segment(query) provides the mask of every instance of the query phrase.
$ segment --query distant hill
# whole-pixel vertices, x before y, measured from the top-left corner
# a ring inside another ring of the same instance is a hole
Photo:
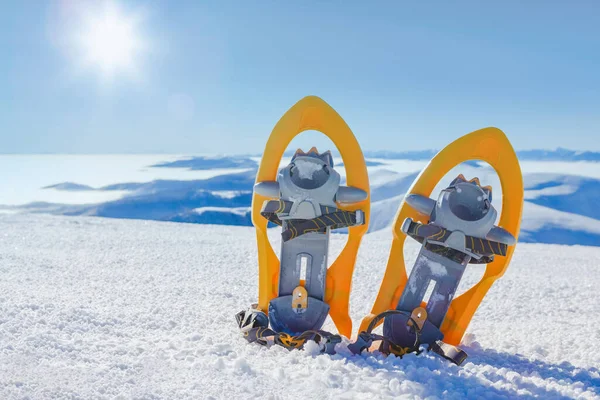
[[[224,168],[256,168],[257,166],[256,162],[248,158],[237,156],[224,156],[220,157],[204,156],[196,156],[174,161],[161,163],[153,165],[150,167],[171,168],[183,168],[193,170],[226,169]]]
[[[578,151],[561,148],[553,150],[542,150],[538,149],[517,151],[518,158],[523,161],[587,161],[600,162],[600,152],[582,151]],[[390,159],[423,160],[428,160],[437,154],[438,150],[430,150],[412,151],[398,152],[383,150],[378,151],[365,151],[364,155],[369,158]]]
[[[594,161],[596,162],[600,161],[600,152],[582,151],[575,151],[562,148],[558,148],[555,150],[526,150],[517,152],[518,157],[522,160],[545,161]]]
[[[154,220],[209,224],[251,226],[250,210],[253,186],[256,178],[256,158],[231,156],[225,157],[201,157],[182,157],[181,159],[162,162],[153,161],[154,171],[162,169],[155,179],[146,181],[127,178],[127,174],[116,176],[112,183],[89,185],[92,181],[67,180],[43,185],[41,193],[33,202],[0,206],[0,212],[16,212]],[[558,149],[553,151],[535,150],[519,152],[521,160],[533,160],[522,167],[525,187],[525,205],[520,241],[560,244],[600,245],[600,209],[597,202],[600,197],[600,176],[595,165],[590,167],[590,162],[600,161],[600,153]],[[425,164],[421,159],[430,159],[435,153],[434,149],[418,152],[367,152],[372,205],[369,232],[389,229],[404,195]],[[479,162],[463,163],[458,169],[467,176],[475,176],[496,188],[501,187],[498,177],[492,169]],[[123,192],[120,197],[97,201],[78,201],[79,196],[110,191]],[[199,169],[207,178],[179,181],[176,169],[188,174],[190,169]],[[591,172],[583,170],[577,161],[586,161]],[[445,182],[438,183],[438,191],[453,178],[448,176]],[[396,162],[396,156],[401,160],[419,160],[419,162]],[[553,172],[539,172],[548,170],[554,162]],[[501,195],[495,202],[500,207]],[[213,170],[212,174],[205,174],[206,170]],[[562,161],[557,169],[556,161]],[[170,175],[163,174],[168,169]]]

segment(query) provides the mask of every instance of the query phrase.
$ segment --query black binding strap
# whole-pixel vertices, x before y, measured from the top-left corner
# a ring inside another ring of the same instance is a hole
[[[421,344],[420,339],[421,330],[416,322],[408,312],[397,310],[389,310],[377,315],[370,323],[366,331],[361,332],[358,336],[356,341],[347,347],[354,354],[359,354],[364,350],[369,348],[374,341],[382,341],[379,349],[382,353],[389,354],[393,354],[401,357],[406,354],[414,352],[418,355],[422,352],[419,348]],[[384,336],[372,333],[372,332],[381,320],[391,315],[396,315],[398,314],[409,315],[409,321],[411,321],[415,332],[415,341],[412,346],[404,347],[398,345]],[[467,359],[467,353],[457,347],[438,340],[432,343],[423,343],[429,345],[429,350],[435,353],[459,366]]]
[[[360,332],[356,341],[347,347],[354,354],[359,354],[364,350],[369,348],[374,341],[382,341],[379,349],[382,353],[389,354],[393,354],[401,357],[406,354],[415,352],[417,355],[421,353],[420,346],[420,336],[421,330],[418,324],[412,317],[410,313],[398,310],[388,310],[377,315],[370,323],[366,331]],[[415,341],[411,346],[405,347],[398,345],[386,337],[372,332],[381,320],[391,315],[397,315],[399,314],[408,315],[409,319],[412,323],[415,333]]]
[[[436,341],[431,343],[429,349],[435,353],[459,366],[466,360],[468,356],[466,352],[459,348],[455,346],[445,343],[441,341]]]
[[[301,219],[291,219],[281,220],[280,217],[288,215],[292,207],[293,202],[281,200],[272,200],[265,202],[261,211],[261,215],[277,225],[282,226],[285,220],[285,228],[282,233],[282,240],[285,242],[310,232],[326,233],[327,228],[336,229],[348,227],[357,225],[356,211],[347,211],[332,207],[320,205],[322,216],[307,220]]]
[[[420,241],[426,239],[440,242],[444,242],[453,232],[442,227],[431,224],[421,224],[417,222],[411,221],[407,230],[407,234]],[[474,253],[484,255],[494,254],[495,255],[506,256],[508,246],[502,243],[485,239],[469,236],[465,236],[465,247]]]
[[[268,319],[264,313],[254,310],[240,311],[236,316],[239,328],[248,342],[253,343],[255,342],[264,346],[268,346],[270,338],[275,343],[289,350],[296,349],[302,349],[307,341],[312,340],[322,346],[321,352],[329,354],[335,354],[335,345],[341,342],[341,337],[322,330],[309,330],[295,336],[282,332],[276,332],[268,327]],[[262,314],[260,319],[247,319],[247,313],[257,313]]]

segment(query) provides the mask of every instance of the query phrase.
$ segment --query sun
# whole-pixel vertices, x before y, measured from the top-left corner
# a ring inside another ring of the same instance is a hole
[[[76,42],[79,49],[80,61],[85,68],[95,68],[104,78],[113,78],[119,74],[136,75],[139,71],[140,59],[147,48],[140,32],[141,17],[136,14],[126,14],[116,2],[103,2],[100,7],[90,10],[83,15]]]

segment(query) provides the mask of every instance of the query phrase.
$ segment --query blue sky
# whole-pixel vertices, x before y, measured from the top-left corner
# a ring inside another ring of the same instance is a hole
[[[272,126],[291,105],[305,95],[316,94],[331,104],[348,122],[365,150],[403,150],[440,148],[460,135],[485,126],[497,126],[505,131],[517,149],[566,147],[581,150],[600,150],[600,3],[594,1],[427,2],[287,1],[206,2],[202,1],[116,1],[121,14],[136,17],[135,32],[144,47],[132,55],[137,71],[116,71],[111,77],[103,76],[98,65],[81,66],[80,54],[64,43],[83,23],[73,10],[75,0],[3,2],[0,14],[0,104],[0,153],[260,153]],[[306,136],[318,145],[324,142],[319,136]]]

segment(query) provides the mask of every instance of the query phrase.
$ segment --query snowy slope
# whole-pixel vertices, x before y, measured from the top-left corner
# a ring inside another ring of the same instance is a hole
[[[558,148],[554,150],[542,150],[538,149],[517,151],[517,155],[521,161],[591,161],[595,162],[600,161],[600,153],[588,151],[576,151],[562,148]],[[431,159],[439,150],[404,151],[403,152],[384,150],[382,151],[365,151],[364,155],[371,158],[394,159],[423,160]]]
[[[470,356],[466,364],[459,368],[432,356],[408,356],[403,359],[373,355],[349,356],[341,345],[337,356],[316,355],[311,351],[292,351],[247,344],[240,336],[232,315],[256,300],[257,265],[254,232],[252,228],[93,218],[0,214],[0,399],[94,398],[103,399],[242,399],[259,398],[282,399],[474,398],[506,398],[523,397],[592,399],[600,397],[600,354],[596,347],[600,340],[599,249],[595,247],[519,244],[507,275],[494,285],[471,324],[464,346]],[[378,289],[389,250],[390,232],[384,230],[367,235],[358,257],[350,310],[356,326],[369,310]],[[473,266],[466,272],[463,291],[481,275],[482,267]],[[333,235],[332,253],[340,252],[346,236]],[[408,251],[409,264],[414,259],[418,247],[411,245]],[[277,243],[278,231],[272,230],[273,241]]]
[[[0,156],[0,186],[0,213],[38,213],[74,216],[78,215],[213,224],[251,226],[249,210],[259,157],[229,156],[218,157],[147,156]],[[523,213],[524,241],[558,244],[575,244],[600,246],[600,205],[600,163],[594,161],[593,155],[560,150],[555,152],[539,152],[539,158],[553,161],[521,161],[525,190],[526,206]],[[392,222],[403,196],[428,161],[418,158],[425,154],[416,153],[404,159],[374,158],[367,159],[371,189],[372,211],[370,232],[388,227]],[[482,183],[493,187],[495,207],[500,208],[502,195],[499,179],[494,170],[482,162],[470,161],[452,170],[440,181],[433,193],[440,191],[461,172],[468,177],[479,177]],[[336,159],[337,169],[344,179],[345,172],[340,159]],[[282,166],[289,161],[289,157],[283,157]],[[6,173],[14,170],[22,172],[18,174]]]
[[[598,246],[600,243],[600,221],[592,218],[576,214],[564,212],[525,201],[523,212],[527,217],[523,219],[519,240],[522,242],[552,242],[564,244],[578,244],[592,246]]]

